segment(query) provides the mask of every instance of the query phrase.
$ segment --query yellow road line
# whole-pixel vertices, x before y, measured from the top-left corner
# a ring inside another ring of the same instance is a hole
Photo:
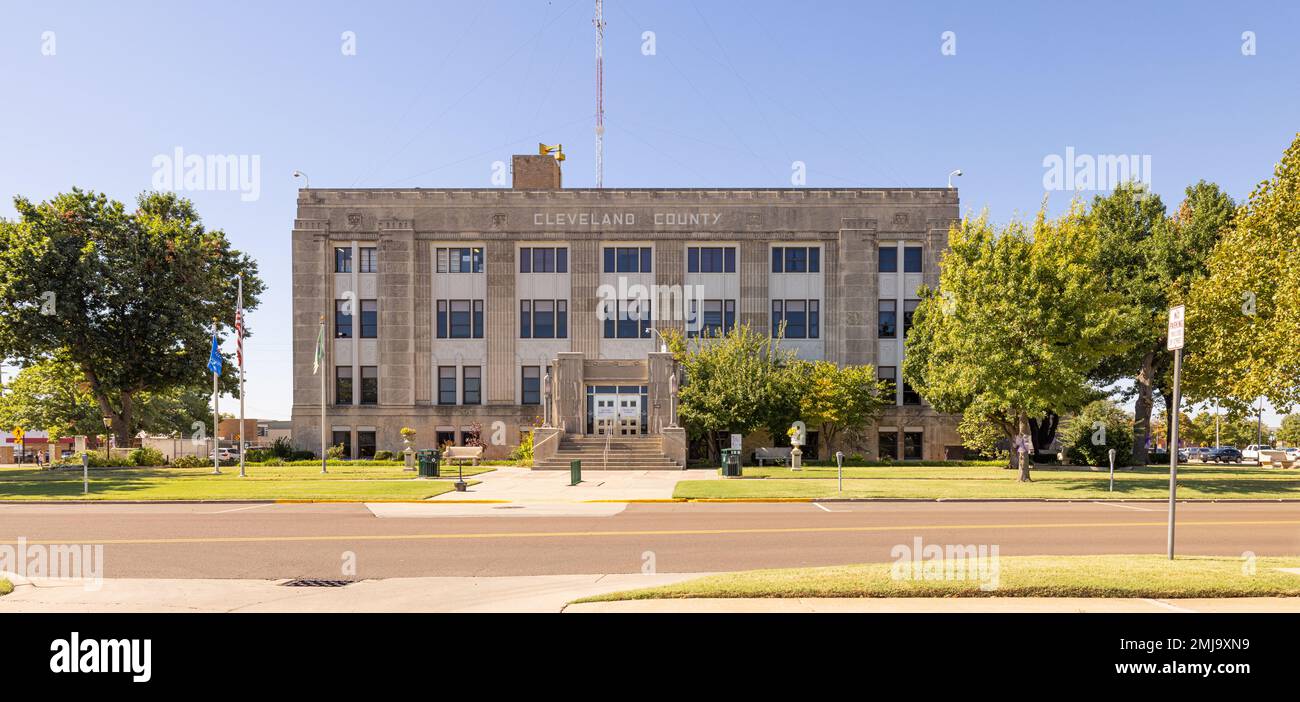
[[[527,538],[724,535],[822,533],[852,533],[963,529],[973,530],[1120,527],[1166,527],[1166,521],[1145,522],[969,524],[895,525],[879,526],[704,529],[626,530],[539,532],[494,532],[372,535],[324,535],[221,537],[194,537],[139,539],[120,539],[26,540],[27,545],[92,544],[147,545],[222,543],[364,541],[441,540]],[[1265,526],[1300,525],[1300,520],[1244,520],[1240,521],[1181,521],[1179,526]],[[18,545],[16,540],[0,541],[0,545]]]

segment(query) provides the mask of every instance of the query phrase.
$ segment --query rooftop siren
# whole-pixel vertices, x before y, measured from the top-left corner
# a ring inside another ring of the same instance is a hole
[[[556,161],[561,162],[565,161],[565,156],[562,150],[562,144],[557,144],[552,146],[541,143],[538,144],[539,155],[549,155],[554,154]]]

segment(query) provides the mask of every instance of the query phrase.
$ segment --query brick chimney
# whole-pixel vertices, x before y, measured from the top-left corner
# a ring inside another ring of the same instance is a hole
[[[562,188],[560,163],[551,155],[512,155],[512,171],[513,175],[512,188],[530,190],[557,190]]]

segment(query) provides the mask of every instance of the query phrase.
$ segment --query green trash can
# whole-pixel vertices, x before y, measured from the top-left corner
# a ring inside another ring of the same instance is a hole
[[[418,477],[435,478],[440,476],[440,467],[439,463],[440,453],[437,449],[426,449],[417,451],[418,469]]]
[[[721,466],[725,472],[728,466],[730,456],[734,455],[739,456],[741,452],[739,449],[723,448],[725,449],[721,449]]]
[[[570,486],[575,486],[581,482],[581,460],[571,460],[570,465],[571,479]]]
[[[723,475],[726,477],[742,477],[742,470],[739,451],[729,453],[726,457],[726,462],[723,468]]]

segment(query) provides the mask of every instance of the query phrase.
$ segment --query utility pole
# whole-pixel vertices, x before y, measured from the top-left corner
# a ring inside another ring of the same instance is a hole
[[[595,15],[593,22],[596,32],[596,125],[595,129],[596,145],[595,161],[596,165],[596,188],[603,188],[603,138],[604,134],[603,111],[603,35],[605,24],[603,17],[603,0],[595,0]]]

